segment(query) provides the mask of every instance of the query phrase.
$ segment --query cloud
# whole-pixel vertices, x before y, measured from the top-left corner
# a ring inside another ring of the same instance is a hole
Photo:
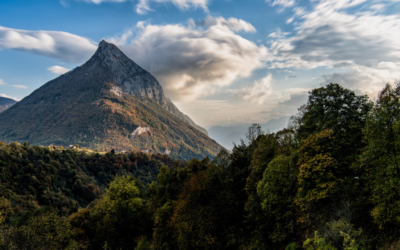
[[[68,69],[60,66],[54,65],[56,66],[49,67],[48,70],[56,74],[63,74],[71,70]]]
[[[391,61],[400,59],[400,36],[397,31],[400,29],[400,16],[396,15],[385,16],[381,15],[375,15],[369,12],[358,12],[355,14],[349,14],[345,10],[350,7],[354,7],[365,1],[363,0],[322,0],[314,7],[313,11],[306,13],[301,17],[304,21],[296,28],[299,30],[294,36],[287,38],[279,39],[272,47],[277,55],[281,56],[282,61],[286,61],[282,66],[301,68],[314,68],[320,66],[331,66],[334,64],[345,62],[366,66],[373,66],[382,61]]]
[[[256,81],[252,84],[248,86],[241,89],[235,90],[230,90],[230,92],[234,94],[239,100],[249,101],[249,102],[258,104],[262,104],[269,100],[270,97],[272,93],[271,83],[272,81],[272,75],[270,74],[258,81]]]
[[[195,9],[200,8],[204,10],[204,11],[208,13],[208,7],[207,7],[209,0],[139,0],[137,5],[136,6],[136,12],[140,14],[145,14],[150,11],[153,11],[150,6],[150,2],[163,3],[171,3],[173,4],[181,10],[187,10],[191,8]],[[113,2],[118,3],[130,1],[132,0],[80,0],[82,1],[96,4],[100,4],[106,2]]]
[[[217,26],[225,26],[229,29],[236,32],[241,31],[249,32],[253,33],[257,31],[256,30],[253,25],[245,21],[240,19],[232,18],[226,19],[222,17],[212,17],[210,16],[198,23],[201,25],[206,27]]]
[[[1,78],[0,81],[0,85],[5,85],[6,84]]]
[[[290,32],[283,32],[282,30],[278,28],[277,31],[269,34],[268,37],[274,38],[278,38],[282,39],[286,37],[286,36],[290,34]]]
[[[139,0],[139,2],[136,8],[137,13],[142,14],[144,14],[152,10],[149,5],[150,2],[165,3],[172,3],[182,10],[186,10],[190,8],[201,8],[206,12],[208,12],[208,6],[207,8],[208,0]]]
[[[270,64],[270,68],[284,68],[307,69],[322,67],[348,69],[347,73],[338,73],[324,76],[325,82],[339,80],[347,87],[354,87],[360,90],[368,88],[379,89],[383,82],[397,79],[400,68],[400,20],[400,15],[383,15],[370,10],[383,6],[377,6],[370,1],[362,0],[319,0],[310,11],[296,10],[293,18],[299,19],[295,26],[296,33],[291,36],[278,37],[273,40],[269,49],[274,56],[274,61]],[[386,62],[394,62],[395,68],[388,68]]]
[[[10,85],[14,88],[19,89],[27,89],[28,87],[27,86],[19,85]]]
[[[250,24],[242,20],[232,18],[228,19],[210,17],[197,24],[190,20],[188,27],[179,24],[161,25],[155,25],[139,22],[134,29],[127,31],[119,37],[113,37],[106,39],[116,44],[133,60],[157,77],[169,97],[175,100],[191,100],[213,94],[224,86],[228,86],[236,79],[250,76],[253,71],[264,66],[269,57],[267,49],[252,42],[235,33],[240,30],[251,32],[255,31]]]
[[[308,92],[303,90],[297,93],[290,94],[290,98],[278,103],[279,106],[293,106],[297,108],[301,106],[302,104],[306,103],[308,96]]]
[[[0,49],[13,49],[54,58],[67,62],[79,63],[85,61],[93,54],[97,47],[95,43],[86,38],[81,37],[70,33],[58,31],[31,31],[8,28],[0,26]]]
[[[18,101],[20,100],[18,99],[5,94],[0,93],[0,97],[8,98]]]
[[[392,65],[392,69],[391,67],[383,63],[377,68],[373,68],[358,66],[353,68],[351,72],[343,73],[338,73],[328,74],[322,75],[323,80],[319,84],[324,85],[333,82],[350,87],[352,89],[357,90],[363,94],[367,94],[372,98],[376,98],[378,93],[382,90],[386,83],[400,82],[400,65]]]
[[[291,7],[295,5],[295,0],[278,0],[270,1],[272,0],[267,0],[267,2],[271,3],[272,6],[276,6],[277,5],[281,6],[285,8],[286,7]]]

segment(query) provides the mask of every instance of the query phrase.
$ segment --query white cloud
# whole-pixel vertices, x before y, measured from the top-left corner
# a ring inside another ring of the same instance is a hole
[[[48,70],[56,74],[63,74],[69,71],[69,69],[59,66],[55,65],[56,66],[49,67]]]
[[[294,19],[294,17],[290,18],[285,22],[288,24],[292,23]]]
[[[230,92],[234,94],[238,99],[251,102],[251,103],[262,104],[266,102],[270,99],[272,92],[272,90],[271,83],[273,79],[271,74],[270,74],[258,81],[256,81],[252,84],[241,89],[235,90],[230,90]]]
[[[295,11],[295,15],[300,21],[296,23],[296,33],[289,37],[278,37],[271,42],[270,50],[274,57],[274,61],[269,67],[274,68],[284,68],[307,69],[321,67],[349,69],[347,73],[337,73],[324,76],[325,82],[332,81],[340,81],[344,86],[360,90],[374,96],[384,82],[393,81],[399,77],[397,72],[400,72],[400,19],[400,15],[384,15],[371,11],[371,8],[378,9],[382,7],[365,0],[320,0],[314,5],[312,10],[308,12],[303,9]],[[386,62],[392,62],[391,66]]]
[[[152,10],[149,5],[150,2],[165,3],[172,3],[182,10],[186,10],[190,8],[201,8],[206,12],[208,12],[208,8],[207,5],[209,1],[207,0],[139,0],[139,2],[136,9],[137,13],[142,14],[144,14]]]
[[[264,46],[259,46],[234,32],[241,30],[253,32],[251,24],[239,19],[208,18],[197,24],[191,22],[187,27],[179,24],[161,25],[153,25],[139,22],[134,30],[128,31],[119,37],[114,37],[107,40],[116,44],[132,59],[157,77],[167,94],[174,100],[191,100],[214,93],[222,87],[230,85],[237,78],[250,76],[253,71],[264,66],[269,54]],[[133,37],[134,32],[138,35]]]
[[[20,100],[18,99],[5,94],[0,93],[0,97],[8,98],[18,101]]]
[[[6,84],[1,78],[0,81],[0,85],[5,85]]]
[[[178,7],[181,10],[187,10],[191,8],[196,8],[194,9],[200,8],[204,10],[206,12],[208,12],[208,7],[207,7],[209,0],[138,0],[138,4],[136,6],[136,12],[140,14],[145,14],[150,11],[153,11],[150,6],[150,2],[163,3],[171,3]],[[80,0],[82,1],[96,4],[100,4],[106,2],[114,2],[119,3],[123,2],[132,1],[133,0]]]
[[[56,31],[32,31],[13,29],[0,26],[0,49],[11,49],[25,51],[32,53],[55,58],[68,62],[82,62],[90,57],[97,48],[96,44],[88,39],[72,34],[66,32]]]
[[[372,98],[376,98],[378,93],[382,90],[386,83],[392,83],[400,81],[400,65],[396,65],[395,68],[391,68],[391,66],[384,63],[385,64],[380,64],[380,68],[374,68],[359,66],[354,66],[351,72],[345,73],[340,73],[326,74],[322,76],[323,81],[320,83],[324,85],[333,82],[346,86],[359,91],[363,94],[367,94]]]
[[[200,22],[200,24],[206,27],[215,26],[225,26],[231,30],[236,32],[241,31],[249,32],[253,33],[257,31],[256,30],[253,25],[241,19],[231,18],[226,19],[222,17],[212,17],[210,16]]]
[[[10,85],[14,88],[19,89],[27,89],[28,87],[27,86],[19,85]]]
[[[290,32],[284,32],[280,29],[278,27],[277,31],[269,34],[268,37],[273,38],[283,39],[284,38],[290,34]]]
[[[291,7],[295,5],[295,0],[278,0],[270,1],[272,0],[267,0],[267,2],[271,3],[272,7],[273,6],[279,5],[285,8],[286,7]]]

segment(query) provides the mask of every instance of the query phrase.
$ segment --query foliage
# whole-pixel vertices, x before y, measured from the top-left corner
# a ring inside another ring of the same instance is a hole
[[[318,233],[318,231],[315,231],[314,237],[308,239],[304,242],[303,247],[306,250],[337,250],[337,248],[333,247],[331,244],[327,243],[325,239],[320,237]]]
[[[6,214],[0,214],[0,249],[19,249],[23,250],[34,249],[84,249],[85,247],[72,239],[72,233],[71,228],[67,221],[67,218],[59,216],[55,210],[50,209],[46,211],[39,211],[28,219],[23,225],[19,227],[5,223]],[[9,201],[2,198],[1,204],[3,205]]]
[[[311,92],[308,102],[291,121],[288,128],[272,134],[263,132],[257,124],[251,126],[246,136],[247,140],[235,146],[231,152],[221,150],[214,159],[206,157],[201,160],[195,158],[186,164],[163,155],[151,155],[143,153],[109,154],[89,153],[82,150],[60,150],[15,143],[0,145],[0,191],[5,198],[0,199],[0,210],[3,214],[1,232],[31,230],[36,225],[47,225],[49,220],[40,216],[45,214],[55,222],[45,235],[53,235],[58,248],[170,250],[181,249],[274,250],[306,249],[311,250],[368,250],[396,244],[400,236],[400,178],[398,169],[400,144],[400,87],[386,86],[373,105],[365,98],[334,83]],[[58,214],[51,215],[52,208],[44,205],[58,207]],[[61,228],[68,234],[60,237]],[[63,216],[72,213],[67,221]]]
[[[300,169],[298,177],[299,185],[299,197],[303,210],[308,205],[333,197],[338,191],[341,181],[338,177],[339,167],[339,162],[333,157],[335,149],[335,138],[332,130],[326,129],[315,135],[311,135],[303,141],[303,144],[299,151],[302,156],[299,161]]]
[[[301,138],[305,139],[310,135],[318,133],[324,130],[332,130],[335,134],[337,142],[336,149],[337,153],[333,156],[345,165],[351,164],[364,146],[362,130],[365,124],[368,112],[371,110],[372,103],[368,101],[368,97],[363,95],[358,97],[355,92],[344,88],[338,84],[331,83],[324,87],[313,89],[310,93],[307,104],[301,107],[302,116],[299,119],[299,124],[298,133]]]
[[[370,199],[373,205],[371,213],[374,220],[385,233],[385,237],[389,237],[393,240],[400,236],[400,84],[394,88],[387,84],[380,94],[376,104],[369,116],[364,131],[365,139],[368,144],[364,150],[359,161],[361,177],[364,181],[367,188],[371,194]]]
[[[88,249],[99,249],[105,246],[109,249],[127,249],[129,246],[136,245],[139,237],[146,234],[147,225],[149,224],[149,217],[145,210],[144,204],[143,189],[133,177],[117,177],[111,184],[105,195],[90,207],[79,211],[71,216],[69,220],[72,226],[75,239],[81,241],[87,242]]]
[[[0,178],[2,185],[0,185],[0,194],[11,201],[14,207],[32,211],[42,206],[51,206],[58,209],[65,214],[75,212],[81,207],[85,207],[101,195],[110,182],[118,175],[125,175],[136,176],[143,185],[155,180],[159,170],[163,165],[178,166],[184,166],[183,162],[177,161],[165,155],[151,155],[140,152],[133,152],[117,155],[93,153],[77,150],[61,150],[44,147],[30,146],[28,142],[23,145],[16,143],[7,144],[0,142]]]
[[[263,179],[259,182],[257,190],[259,196],[261,200],[261,205],[267,216],[270,227],[272,230],[269,231],[268,237],[274,242],[286,242],[294,236],[299,228],[297,221],[298,216],[294,202],[297,192],[298,185],[297,180],[298,171],[296,168],[292,157],[284,155],[279,155],[270,162],[263,175]]]

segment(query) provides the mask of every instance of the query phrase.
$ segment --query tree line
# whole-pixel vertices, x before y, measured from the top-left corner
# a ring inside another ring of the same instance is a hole
[[[40,184],[67,186],[73,191],[64,205],[73,200],[79,203],[76,208],[69,206],[68,211],[58,204],[37,199],[40,203],[29,216],[18,210],[22,203],[10,194],[18,193],[25,173],[3,188],[4,179],[19,169],[13,165],[26,159],[21,155],[15,154],[5,163],[1,154],[3,165],[1,174],[3,198],[0,202],[2,214],[0,244],[3,248],[14,246],[18,249],[136,249],[140,250],[171,249],[234,249],[247,250],[264,249],[349,250],[386,249],[399,243],[400,228],[400,85],[386,85],[374,103],[364,96],[334,83],[312,90],[309,94],[308,101],[298,109],[298,114],[292,117],[287,128],[275,133],[264,133],[257,123],[250,127],[245,139],[230,152],[222,150],[215,159],[194,159],[187,163],[174,161],[170,159],[162,161],[160,168],[154,168],[158,176],[151,181],[125,168],[112,172],[107,180],[101,172],[110,173],[102,169],[115,161],[104,162],[93,160],[97,155],[85,155],[81,172],[74,168],[70,161],[56,166],[43,154],[43,163],[32,165],[36,170],[39,165],[44,174],[35,173],[35,178],[42,178]],[[66,184],[53,184],[67,169],[76,170],[75,176],[63,177]],[[85,188],[77,190],[77,174],[90,170],[87,179],[79,178]],[[25,148],[14,143],[0,148]],[[93,189],[87,188],[93,175]],[[41,197],[46,197],[47,191],[43,187]],[[26,200],[30,189],[25,186]],[[104,156],[124,159],[125,156]]]

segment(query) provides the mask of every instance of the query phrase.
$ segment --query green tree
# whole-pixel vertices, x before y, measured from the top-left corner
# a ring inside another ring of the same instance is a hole
[[[341,166],[338,160],[334,157],[336,148],[336,139],[332,130],[326,129],[315,135],[311,135],[306,139],[304,140],[299,152],[301,155],[299,162],[300,166],[298,178],[299,185],[298,196],[298,203],[301,209],[305,213],[302,221],[307,223],[311,211],[318,211],[321,215],[326,215],[327,211],[322,211],[340,200],[343,196],[343,181],[340,174]],[[317,218],[317,220],[323,220],[327,218]]]
[[[364,128],[368,113],[371,110],[372,104],[365,95],[357,96],[353,91],[346,89],[336,83],[332,83],[324,87],[313,89],[310,93],[307,103],[299,109],[301,114],[298,118],[298,134],[301,139],[305,139],[310,135],[318,133],[324,130],[329,129],[333,131],[337,140],[335,153],[334,157],[348,166],[352,163],[365,145],[362,139],[363,137],[362,129]],[[348,167],[348,171],[341,173],[344,175],[350,175],[352,170]]]
[[[400,236],[400,144],[400,84],[394,88],[388,83],[379,95],[377,102],[369,117],[364,131],[365,139],[368,144],[359,160],[361,179],[364,182],[371,193],[370,200],[374,206],[371,213],[375,222],[380,228],[386,232],[386,236],[394,239]]]
[[[299,231],[300,225],[296,224],[297,216],[297,209],[294,202],[297,194],[298,183],[297,182],[298,170],[296,164],[297,159],[296,155],[291,156],[279,155],[270,162],[263,175],[263,179],[259,183],[257,189],[258,195],[260,196],[262,208],[265,212],[268,219],[269,231],[267,235],[273,243],[285,243],[294,238]]]
[[[74,233],[77,239],[89,240],[89,249],[101,249],[105,244],[112,249],[130,249],[130,247],[136,245],[140,236],[145,235],[149,231],[151,226],[148,213],[147,215],[142,189],[135,178],[124,176],[119,176],[111,183],[104,197],[100,200],[93,204],[91,208],[80,210],[78,213],[71,216],[70,222],[73,227]]]

